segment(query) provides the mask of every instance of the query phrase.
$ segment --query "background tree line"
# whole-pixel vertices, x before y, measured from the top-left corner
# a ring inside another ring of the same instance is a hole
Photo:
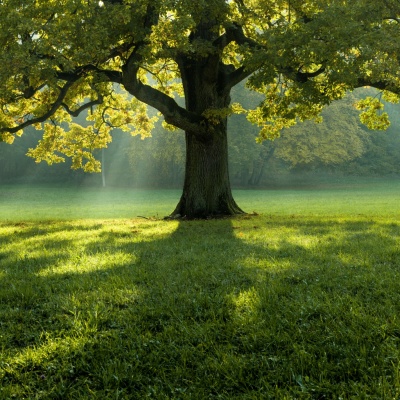
[[[364,88],[348,94],[344,99],[332,103],[323,113],[323,121],[319,123],[307,121],[283,130],[279,138],[257,143],[258,128],[248,122],[244,115],[234,115],[230,117],[228,127],[230,172],[232,184],[237,187],[263,187],[288,183],[347,176],[377,176],[400,175],[400,128],[399,105],[389,103],[385,103],[385,111],[390,115],[391,125],[386,131],[370,131],[359,122],[359,113],[354,106],[357,100],[368,95],[379,96],[379,92]],[[182,131],[168,132],[159,123],[150,137],[143,139],[139,136],[130,136],[116,130],[112,133],[113,139],[102,155],[100,149],[96,155],[99,160],[104,157],[104,175],[106,184],[111,185],[146,187],[181,187],[183,178],[185,157],[185,141]],[[26,156],[28,149],[34,147],[43,133],[27,127],[30,133],[16,139],[13,147],[0,141],[0,182],[29,182],[75,184],[101,185],[101,175],[71,169],[70,161],[50,166],[44,163],[36,164],[33,159]],[[239,86],[233,93],[234,101],[238,101],[248,108],[256,106],[260,100],[256,94],[244,90],[243,86]],[[82,124],[87,123],[82,116]]]

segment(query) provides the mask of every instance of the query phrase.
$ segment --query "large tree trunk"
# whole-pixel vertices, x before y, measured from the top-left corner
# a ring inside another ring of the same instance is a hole
[[[184,90],[186,107],[182,107],[172,98],[161,91],[141,82],[138,71],[143,62],[143,56],[140,51],[140,46],[132,52],[122,69],[121,82],[127,90],[139,100],[155,108],[163,114],[166,122],[186,131],[186,167],[183,194],[175,210],[170,216],[175,217],[190,218],[204,218],[243,213],[232,198],[228,170],[227,131],[227,118],[223,115],[230,102],[230,91],[232,87],[250,75],[251,71],[223,62],[223,50],[232,42],[252,45],[252,41],[248,41],[239,25],[233,24],[229,29],[225,27],[225,33],[220,34],[220,22],[212,19],[215,14],[213,5],[206,2],[201,15],[197,24],[188,37],[189,42],[194,49],[175,54],[174,59],[178,67]],[[146,20],[151,22],[155,10],[150,6]]]
[[[186,132],[186,162],[185,177],[183,191],[181,198],[172,216],[187,218],[206,218],[239,214],[244,212],[238,206],[232,196],[228,171],[228,156],[227,145],[226,124],[225,131],[220,131],[212,136],[209,141],[200,141],[192,134]]]
[[[181,57],[178,61],[185,95],[186,110],[201,118],[211,110],[215,110],[215,115],[208,119],[203,119],[201,132],[186,130],[186,153],[185,176],[182,196],[172,216],[179,216],[183,218],[206,218],[239,214],[243,212],[234,201],[231,191],[228,168],[227,119],[223,114],[218,115],[220,111],[226,109],[230,103],[230,89],[227,89],[226,80],[226,74],[222,71],[223,67],[218,56],[213,55],[202,60],[196,60],[186,57]],[[206,30],[205,35],[210,33]]]

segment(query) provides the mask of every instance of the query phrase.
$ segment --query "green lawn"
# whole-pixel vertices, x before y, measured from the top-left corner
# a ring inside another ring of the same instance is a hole
[[[12,187],[0,187],[0,399],[372,399],[399,399],[400,392],[400,185],[395,182],[373,184],[348,187],[343,185],[312,190],[236,191],[235,196],[242,208],[261,214],[225,220],[179,222],[137,218],[166,215],[171,211],[180,193],[176,191],[150,191]]]
[[[179,199],[180,190],[146,190],[111,188],[60,187],[18,185],[0,186],[0,221],[31,221],[55,219],[59,220],[82,219],[133,218],[141,216],[162,218],[172,212]],[[358,215],[391,216],[400,216],[400,181],[382,181],[374,179],[360,183],[340,183],[310,188],[262,190],[234,190],[234,196],[238,203],[245,211],[261,213],[267,215],[309,215],[328,216],[335,215],[354,216]]]

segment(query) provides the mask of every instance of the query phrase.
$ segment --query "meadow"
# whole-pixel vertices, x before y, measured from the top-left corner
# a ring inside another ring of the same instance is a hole
[[[171,212],[178,199],[179,191],[139,191],[130,189],[0,186],[0,399],[392,399],[399,399],[400,389],[400,182],[374,182],[313,188],[234,192],[235,198],[246,211],[258,213],[227,219],[200,221],[166,221],[161,218]]]

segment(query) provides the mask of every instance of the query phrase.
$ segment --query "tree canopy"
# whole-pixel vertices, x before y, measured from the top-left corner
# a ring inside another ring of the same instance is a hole
[[[187,150],[186,174],[183,198],[174,213],[192,216],[241,212],[231,197],[227,172],[226,119],[231,113],[246,113],[250,121],[260,126],[260,140],[277,137],[282,129],[302,120],[317,118],[324,106],[341,97],[349,90],[368,85],[385,91],[385,98],[396,102],[399,89],[398,73],[400,6],[396,0],[278,0],[103,0],[49,0],[2,0],[0,10],[0,134],[3,141],[10,142],[29,125],[44,129],[43,139],[29,153],[39,161],[60,162],[66,156],[71,158],[73,167],[93,171],[101,167],[92,154],[94,149],[106,147],[111,139],[110,131],[116,127],[144,136],[149,135],[157,117],[148,115],[147,106],[155,107],[168,126],[181,129],[186,132]],[[230,104],[230,89],[248,77],[247,87],[260,93],[264,98],[256,109],[246,111],[240,104]],[[363,120],[375,128],[384,128],[389,123],[377,99],[370,98],[359,103]],[[83,126],[73,120],[86,110],[91,124]],[[176,96],[184,96],[184,105],[176,100]]]

